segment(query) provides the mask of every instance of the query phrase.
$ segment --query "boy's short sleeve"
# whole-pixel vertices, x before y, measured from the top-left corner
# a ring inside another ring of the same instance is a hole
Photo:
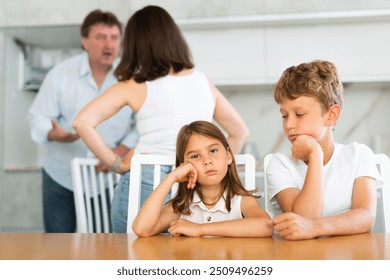
[[[270,199],[271,206],[277,204],[276,200],[274,196],[281,191],[288,188],[299,188],[303,185],[304,179],[299,173],[296,165],[295,161],[290,158],[286,155],[281,153],[277,153],[270,158],[268,166],[266,172],[268,198],[265,199]]]
[[[377,187],[380,187],[383,183],[377,167],[373,152],[370,148],[365,145],[360,145],[358,152],[357,159],[358,157],[358,164],[356,172],[355,178],[366,176],[376,179]]]

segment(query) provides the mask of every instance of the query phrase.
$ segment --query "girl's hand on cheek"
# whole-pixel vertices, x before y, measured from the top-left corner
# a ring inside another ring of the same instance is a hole
[[[174,171],[176,178],[176,182],[187,182],[188,180],[187,188],[192,189],[196,186],[197,176],[198,178],[198,172],[194,165],[188,162],[182,164],[174,170]]]

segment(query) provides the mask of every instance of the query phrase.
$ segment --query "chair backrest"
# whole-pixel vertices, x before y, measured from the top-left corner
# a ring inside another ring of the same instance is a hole
[[[110,223],[109,210],[110,208],[114,190],[114,185],[120,180],[120,175],[112,172],[106,173],[101,172],[96,173],[95,168],[99,161],[93,158],[74,158],[71,163],[71,168],[77,224],[77,233],[110,233]]]
[[[269,214],[271,218],[273,218],[275,217],[275,213],[272,207],[271,207],[269,194],[268,193],[268,185],[266,175],[267,170],[270,158],[274,155],[272,154],[267,154],[264,158],[264,165],[263,163],[264,171],[264,194],[265,200],[264,205],[265,211]]]
[[[374,228],[374,232],[383,232],[390,233],[390,160],[388,156],[384,154],[375,154],[375,160],[382,179],[383,183],[382,187],[378,191],[378,205],[377,209],[376,222]]]
[[[390,232],[390,160],[388,156],[384,154],[375,154],[374,156],[376,164],[382,179],[383,183],[382,187],[378,191],[378,205],[377,209],[376,222],[373,231]],[[265,209],[272,219],[275,215],[274,211],[270,204],[270,198],[268,194],[268,187],[266,175],[269,161],[273,154],[268,154],[264,159],[264,182],[265,204]]]
[[[140,193],[142,174],[142,165],[150,165],[154,166],[154,171],[153,190],[157,187],[161,180],[161,166],[171,166],[174,170],[175,166],[175,156],[174,156],[143,154],[137,154],[132,157],[131,164],[129,198],[127,229],[127,233],[133,233],[132,224],[140,208]],[[245,188],[251,190],[255,188],[255,176],[256,162],[254,157],[249,154],[243,154],[239,155],[235,155],[236,166],[241,169],[241,165],[244,169],[243,173],[244,183]],[[172,196],[177,192],[177,185],[176,183],[171,192]]]
[[[142,173],[142,165],[149,165],[154,167],[153,184],[153,190],[157,187],[161,180],[161,167],[164,166],[172,167],[172,171],[175,167],[175,156],[164,155],[144,154],[136,154],[131,158],[130,178],[128,208],[127,233],[133,233],[132,224],[137,215],[140,208],[141,187]],[[172,188],[171,194],[176,193],[177,185]]]

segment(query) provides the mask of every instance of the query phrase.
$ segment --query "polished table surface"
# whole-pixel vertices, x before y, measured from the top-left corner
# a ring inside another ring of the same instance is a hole
[[[377,260],[385,259],[390,260],[390,234],[375,233],[346,236],[320,238],[300,241],[287,241],[277,236],[270,238],[211,238],[173,237],[165,235],[160,235],[148,238],[138,238],[134,235],[122,234],[76,234],[14,233],[0,233],[0,259],[15,260],[120,260],[130,259],[149,260],[169,260],[173,259],[182,260],[222,260],[227,259],[240,260],[254,260],[258,259],[273,260],[285,260],[289,259],[302,260],[317,260],[321,259],[336,260],[345,259],[350,260],[359,259],[368,260],[372,259]]]

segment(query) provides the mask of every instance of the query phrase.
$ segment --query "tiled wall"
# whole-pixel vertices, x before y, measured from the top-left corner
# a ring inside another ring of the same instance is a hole
[[[341,117],[335,128],[334,135],[337,142],[345,144],[355,141],[363,143],[369,146],[377,153],[385,153],[390,155],[390,129],[388,123],[390,116],[390,111],[387,109],[390,104],[390,84],[357,84],[345,87],[345,97]],[[259,159],[261,159],[268,153],[278,151],[289,152],[289,143],[283,134],[282,125],[282,121],[278,106],[274,101],[272,87],[263,90],[242,92],[238,91],[230,94],[227,89],[225,94],[228,98],[240,112],[250,129],[251,135],[247,141],[256,144]]]

